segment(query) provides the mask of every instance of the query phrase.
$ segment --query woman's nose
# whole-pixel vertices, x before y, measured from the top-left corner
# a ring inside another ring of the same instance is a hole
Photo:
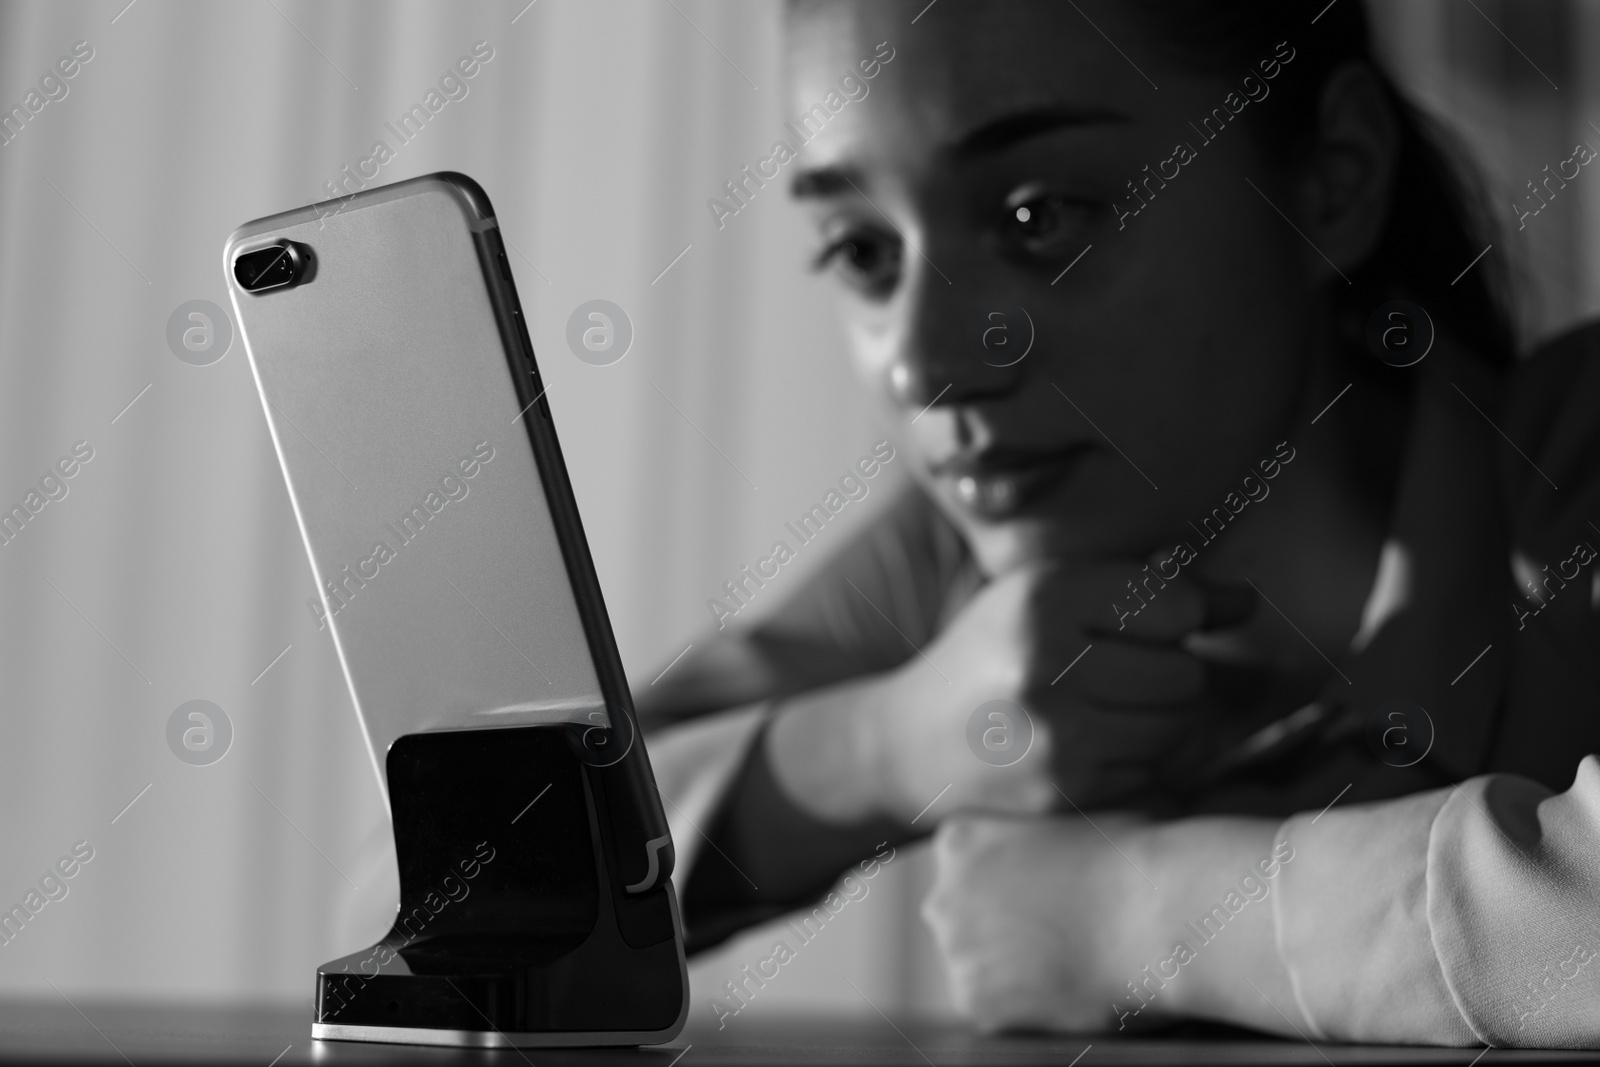
[[[1026,358],[1034,340],[1032,319],[1026,310],[999,297],[960,292],[958,287],[946,283],[936,270],[924,263],[921,277],[904,297],[898,312],[904,317],[888,365],[888,384],[895,401],[909,408],[1001,398],[1015,390],[1021,382]]]

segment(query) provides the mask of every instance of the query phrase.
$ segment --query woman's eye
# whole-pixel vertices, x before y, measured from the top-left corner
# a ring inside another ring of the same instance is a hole
[[[832,270],[847,285],[874,295],[883,295],[892,289],[899,276],[901,257],[900,243],[897,237],[863,230],[856,230],[843,234],[827,243],[814,259],[813,268],[817,270]]]
[[[1096,206],[1085,200],[1048,192],[1025,192],[1007,199],[1005,226],[1013,241],[1034,254],[1052,255],[1065,251],[1078,251],[1084,230],[1092,218]]]

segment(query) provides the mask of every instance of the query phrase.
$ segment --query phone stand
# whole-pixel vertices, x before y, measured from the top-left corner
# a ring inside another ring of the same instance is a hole
[[[319,968],[313,1038],[477,1047],[631,1045],[669,1041],[680,1031],[687,1013],[687,977],[676,902],[670,882],[671,844],[661,837],[647,843],[630,840],[623,805],[607,803],[626,796],[627,761],[605,768],[581,758],[584,727],[563,725],[408,734],[390,746],[387,774],[400,879],[400,910],[388,935],[373,948],[331,961]]]

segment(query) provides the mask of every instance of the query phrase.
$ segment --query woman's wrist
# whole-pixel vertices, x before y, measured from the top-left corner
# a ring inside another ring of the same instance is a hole
[[[1300,1021],[1287,975],[1277,955],[1273,894],[1277,893],[1277,874],[1293,855],[1276,840],[1277,821],[1239,818],[1198,818],[1146,827],[1129,852],[1162,889],[1154,926],[1166,939],[1157,958],[1150,960],[1150,971],[1163,985],[1164,1014],[1226,1022],[1292,1035],[1293,1029],[1284,1020]]]
[[[885,767],[881,757],[884,733],[879,724],[884,711],[880,683],[876,678],[854,680],[783,700],[775,709],[763,742],[774,779],[790,802],[810,816],[824,822],[848,824],[883,818],[888,806],[884,802]]]

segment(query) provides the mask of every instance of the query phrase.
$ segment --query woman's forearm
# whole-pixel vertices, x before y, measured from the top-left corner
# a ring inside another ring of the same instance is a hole
[[[883,776],[878,763],[872,718],[881,707],[884,683],[878,675],[822,688],[784,700],[776,709],[765,736],[765,754],[774,779],[789,802],[815,820],[845,829],[865,821],[877,821],[884,813],[878,796]]]
[[[1146,924],[1166,934],[1159,958],[1127,964],[1136,991],[1124,991],[1123,1006],[1136,1011],[1140,1006],[1139,995],[1153,985],[1149,976],[1166,983],[1168,1014],[1230,1023],[1290,1036],[1310,1036],[1276,947],[1274,902],[1283,869],[1294,862],[1293,847],[1276,839],[1278,819],[1204,818],[1145,826],[1128,849],[1161,890],[1154,912],[1133,911],[1122,920],[1136,927]]]
[[[1275,840],[1276,821],[1216,817],[1154,824],[1133,813],[1098,812],[1045,818],[956,818],[945,821],[935,839],[938,879],[924,911],[942,948],[957,1001],[987,1028],[1135,1031],[1183,1018],[1204,1018],[1289,1035],[1307,1032],[1277,953],[1272,895],[1292,854]]]
[[[874,698],[871,680],[845,683],[779,702],[724,798],[718,822],[709,830],[716,849],[702,853],[687,901],[690,911],[757,912],[802,904],[824,892],[846,867],[873,854],[881,844],[897,844],[914,835],[915,830],[881,814],[872,789],[876,777],[861,720]]]

